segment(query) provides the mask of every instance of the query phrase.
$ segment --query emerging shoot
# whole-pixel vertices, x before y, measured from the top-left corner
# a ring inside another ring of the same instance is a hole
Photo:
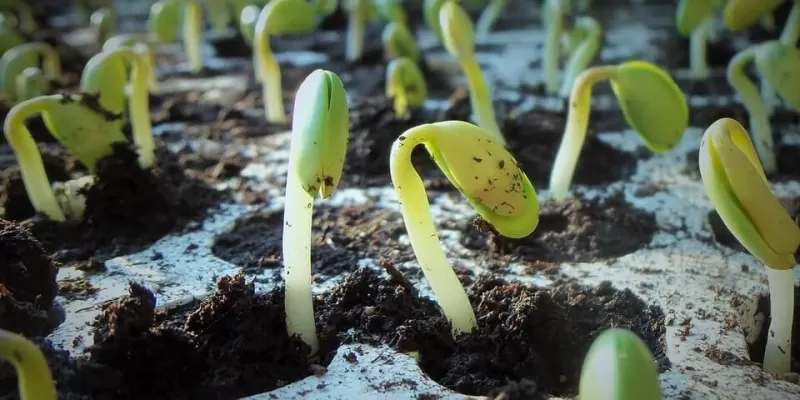
[[[130,81],[129,117],[131,121],[134,141],[138,148],[139,162],[142,168],[150,168],[155,161],[155,142],[153,136],[149,110],[148,80],[152,73],[145,54],[141,54],[127,48],[118,48],[99,53],[90,59],[84,68],[81,78],[81,90],[88,92],[94,92],[99,94],[99,102],[102,107],[114,113],[122,114],[124,110],[126,84]],[[129,80],[126,71],[126,65],[131,71]],[[121,121],[116,122],[121,125]]]
[[[599,52],[603,38],[603,32],[601,27],[597,21],[590,17],[582,17],[577,20],[570,36],[579,40],[575,48],[572,52],[565,68],[564,75],[560,92],[560,96],[565,97],[569,96],[570,92],[577,77],[581,73],[588,67]]]
[[[676,14],[676,20],[678,31],[681,35],[690,37],[690,76],[694,79],[703,79],[707,78],[710,72],[707,60],[707,45],[711,31],[713,28],[714,8],[714,4],[713,0],[680,0]]]
[[[161,0],[150,6],[149,29],[158,42],[165,43],[176,40],[179,27],[183,28],[182,37],[185,50],[191,71],[198,72],[204,68],[204,61],[202,55],[203,31],[203,9],[197,0]]]
[[[766,267],[770,293],[771,319],[765,352],[763,368],[767,373],[790,373],[791,346],[794,304],[794,275],[792,271],[796,264],[795,254],[800,244],[800,228],[771,192],[768,180],[745,129],[733,119],[723,118],[711,125],[704,133],[699,154],[700,171],[709,199],[726,226],[742,245]]]
[[[375,0],[375,5],[378,15],[383,19],[390,22],[402,23],[406,23],[407,19],[407,15],[402,6],[402,0]]]
[[[272,52],[269,43],[270,36],[276,34],[307,34],[313,32],[317,25],[315,14],[311,4],[305,0],[272,0],[262,9],[256,22],[254,43],[255,63],[254,67],[258,69],[257,76],[262,84],[264,109],[267,121],[274,123],[287,123],[287,117],[284,109],[280,67]]]
[[[657,364],[651,352],[642,339],[630,330],[617,328],[606,330],[599,335],[592,344],[584,360],[580,377],[579,394],[580,400],[662,400],[662,392],[659,384]]]
[[[44,356],[37,346],[25,337],[12,332],[0,329],[0,358],[13,365],[16,371],[20,400],[57,400],[57,393],[51,371]]]
[[[568,115],[564,135],[556,156],[550,178],[550,196],[558,201],[566,198],[586,136],[591,108],[591,95],[593,86],[598,82],[608,80],[623,112],[626,121],[639,135],[647,147],[653,152],[662,153],[671,150],[680,140],[688,125],[688,107],[686,99],[678,86],[668,74],[653,64],[643,61],[630,61],[614,66],[600,66],[587,69],[576,79],[570,95]]]
[[[400,202],[405,224],[414,253],[446,317],[452,324],[453,333],[470,332],[476,328],[476,319],[465,291],[450,266],[437,235],[430,211],[430,207],[423,183],[411,162],[411,154],[415,147],[422,144],[448,179],[461,193],[483,218],[489,222],[501,235],[511,238],[522,238],[532,233],[538,224],[539,206],[535,189],[512,155],[487,131],[469,123],[460,121],[445,121],[413,127],[405,132],[393,143],[390,159],[390,169],[393,185]]]
[[[213,31],[224,32],[231,22],[232,18],[228,4],[228,0],[205,0],[205,3]]]
[[[471,108],[478,126],[487,131],[495,141],[505,146],[505,140],[497,123],[493,107],[490,89],[485,79],[475,55],[474,35],[472,22],[464,10],[454,0],[449,0],[440,7],[439,22],[445,47],[450,54],[457,59],[463,70],[469,87]]]
[[[741,31],[759,22],[764,16],[773,12],[784,0],[727,0],[723,10],[723,22],[726,28],[735,32]]]
[[[427,97],[427,85],[423,74],[415,62],[407,58],[395,58],[388,64],[386,75],[386,92],[387,96],[393,99],[395,115],[400,116],[405,115],[409,107],[419,107],[423,106]]]
[[[55,48],[48,44],[43,42],[35,42],[21,45],[13,48],[6,52],[0,59],[0,92],[4,94],[9,102],[13,103],[20,100],[17,90],[17,77],[23,73],[28,67],[34,67],[39,68],[39,60],[41,56],[43,70],[48,79],[54,80],[59,79],[61,72],[61,62],[60,57]]]
[[[114,32],[116,25],[116,14],[113,9],[105,8],[99,8],[92,13],[90,17],[90,25],[95,33],[98,43],[104,43]]]
[[[310,346],[312,356],[319,350],[313,310],[311,260],[312,219],[314,198],[319,194],[323,199],[329,198],[336,190],[342,175],[349,133],[349,111],[344,87],[338,76],[332,72],[318,69],[311,73],[298,88],[292,122],[292,136],[286,189],[282,247],[285,273],[285,307],[287,319],[287,328],[289,335],[297,335]]]
[[[746,74],[745,68],[749,63],[753,62],[764,83],[768,85],[793,108],[800,110],[800,51],[792,46],[784,44],[779,41],[770,41],[753,46],[739,52],[731,60],[727,69],[727,80],[739,96],[748,112],[750,121],[749,125],[757,152],[764,169],[769,174],[775,172],[777,168],[777,163],[767,107],[757,87]]]
[[[6,51],[17,46],[24,44],[26,41],[24,37],[17,31],[14,25],[10,23],[8,18],[0,14],[0,56],[4,55]]]
[[[479,18],[476,24],[476,36],[478,40],[482,40],[489,34],[498,18],[504,9],[507,3],[507,0],[490,0],[488,4],[484,9]]]
[[[404,22],[390,22],[384,29],[382,38],[386,60],[391,60],[396,58],[405,57],[414,60],[416,63],[420,58],[420,51],[413,35]]]
[[[424,0],[423,5],[423,13],[424,19],[428,27],[442,43],[444,40],[442,34],[440,22],[440,11],[445,2],[451,0]]]
[[[49,89],[50,84],[48,79],[45,75],[42,70],[36,67],[29,67],[16,77],[15,84],[16,88],[17,100],[22,101],[44,95]]]
[[[348,27],[346,36],[345,51],[345,57],[347,61],[354,62],[360,59],[363,53],[365,31],[366,27],[370,20],[374,19],[376,13],[371,0],[343,0],[343,6],[348,15]]]
[[[18,103],[8,113],[4,122],[4,134],[17,159],[24,184],[31,204],[36,211],[45,214],[52,220],[61,221],[65,220],[65,216],[54,194],[45,170],[41,155],[35,142],[25,123],[27,119],[39,113],[50,133],[85,166],[92,172],[98,160],[111,154],[113,143],[125,141],[125,137],[121,131],[117,116],[101,108],[97,103],[97,98],[89,95],[51,95],[38,97]]]
[[[543,7],[543,15],[546,32],[543,65],[546,92],[553,95],[559,91],[559,64],[561,51],[560,46],[563,29],[564,17],[567,13],[565,9],[569,0],[545,0]]]

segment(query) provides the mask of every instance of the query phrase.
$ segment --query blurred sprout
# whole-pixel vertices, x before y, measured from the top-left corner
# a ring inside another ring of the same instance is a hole
[[[204,0],[208,15],[211,23],[212,29],[218,32],[224,32],[233,20],[228,3],[228,0]]]
[[[41,66],[47,78],[51,80],[56,80],[60,79],[61,73],[61,62],[58,52],[49,44],[42,42],[35,42],[21,45],[8,50],[0,59],[0,92],[6,96],[7,100],[13,103],[20,100],[17,90],[17,77],[23,73],[26,69],[31,67],[40,68],[39,59],[43,60]]]
[[[348,27],[346,36],[345,51],[345,57],[347,61],[354,62],[360,59],[363,53],[365,29],[368,23],[376,17],[377,13],[372,0],[343,0],[342,5],[348,16]]]
[[[582,17],[577,20],[570,36],[579,40],[575,47],[571,52],[570,57],[565,68],[561,89],[559,94],[563,97],[568,97],[577,76],[581,73],[588,67],[599,52],[603,38],[603,32],[601,27],[597,21],[590,17]]]
[[[15,82],[17,98],[18,101],[22,101],[47,94],[50,87],[50,81],[40,68],[36,67],[28,67],[16,77]]]
[[[427,97],[427,86],[424,76],[422,72],[414,61],[408,58],[396,58],[391,60],[387,68],[386,77],[386,92],[387,96],[393,99],[395,114],[399,116],[405,115],[409,107],[419,107],[423,106]]]
[[[403,24],[407,23],[407,15],[402,6],[402,0],[375,0],[375,6],[380,17],[388,22],[403,23]]]
[[[0,56],[4,55],[7,50],[25,43],[25,38],[16,30],[15,25],[11,23],[6,17],[0,17]]]
[[[479,18],[476,24],[476,38],[480,40],[484,39],[489,34],[500,15],[507,5],[507,0],[490,0],[488,4],[484,9]]]
[[[90,24],[96,35],[98,43],[104,43],[114,32],[116,25],[116,14],[113,9],[105,8],[96,9],[91,15],[90,20]]]
[[[175,41],[178,35],[178,30],[182,27],[182,38],[190,69],[194,72],[200,72],[204,66],[204,62],[202,54],[203,32],[203,12],[202,8],[197,0],[161,0],[150,6],[149,29],[157,42],[164,43]]]
[[[420,51],[413,35],[408,28],[403,22],[390,22],[384,29],[382,38],[386,59],[390,60],[401,57],[406,57],[418,62],[420,58]]]
[[[156,61],[155,50],[152,43],[145,37],[140,37],[130,34],[120,34],[110,37],[103,45],[102,51],[113,50],[119,48],[130,48],[139,55],[143,56],[148,65],[148,79],[149,89],[151,93],[156,93],[159,89],[156,73]]]
[[[707,44],[713,27],[714,15],[714,0],[681,0],[676,13],[676,22],[679,33],[683,36],[690,36],[690,74],[693,79],[706,79],[710,72],[707,60]]]

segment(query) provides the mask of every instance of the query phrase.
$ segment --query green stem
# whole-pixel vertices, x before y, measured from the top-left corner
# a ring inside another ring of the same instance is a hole
[[[713,15],[708,15],[695,29],[691,34],[690,39],[690,73],[692,78],[697,79],[706,79],[710,73],[707,60],[707,50],[709,33],[712,27],[713,21]]]
[[[405,115],[408,109],[408,105],[407,96],[405,92],[405,88],[402,88],[396,92],[393,99],[393,105],[396,115],[399,116]]]
[[[616,73],[616,66],[601,66],[587,69],[576,79],[570,95],[569,104],[570,108],[568,114],[564,135],[555,159],[549,183],[550,195],[554,200],[560,201],[566,199],[574,174],[580,153],[586,137],[591,109],[591,97],[593,85],[599,81],[615,79]]]
[[[346,41],[346,61],[354,62],[360,59],[363,53],[364,41],[365,33],[366,17],[363,12],[364,7],[360,4],[363,0],[355,0],[354,3],[353,8],[349,13]]]
[[[255,66],[260,71],[257,75],[262,84],[262,99],[267,121],[274,123],[279,123],[283,124],[288,122],[283,103],[281,76],[280,66],[273,54],[269,45],[269,37],[266,35],[258,35],[255,42],[254,50],[257,54]]]
[[[134,141],[138,148],[139,160],[141,168],[149,168],[155,163],[155,144],[152,131],[152,123],[150,118],[148,88],[148,77],[153,74],[146,61],[146,55],[137,53],[132,51],[121,53],[132,66],[131,75],[131,88],[129,106],[129,111],[132,127]]]
[[[491,93],[477,60],[473,57],[462,60],[462,67],[465,73],[470,93],[470,102],[472,110],[478,125],[492,135],[494,139],[505,145],[505,140],[497,123],[493,107]]]
[[[792,8],[786,21],[780,37],[780,41],[793,47],[795,47],[800,36],[800,1],[796,1]]]
[[[728,66],[727,77],[729,83],[739,95],[749,115],[749,127],[753,137],[754,146],[763,166],[764,170],[767,174],[775,172],[777,168],[777,164],[769,117],[764,103],[757,87],[745,74],[744,67],[754,59],[757,47],[754,46],[740,52],[733,57]]]
[[[763,368],[767,373],[780,374],[790,372],[792,341],[792,333],[794,306],[794,284],[796,280],[792,269],[778,270],[767,267],[767,273],[770,295],[770,304],[771,318],[767,338],[767,344],[765,350]]]
[[[309,195],[293,172],[294,168],[294,161],[290,161],[285,197],[282,248],[285,272],[285,306],[287,330],[290,336],[296,334],[307,344],[311,347],[311,355],[315,355],[319,348],[314,316],[313,301],[311,286],[312,282],[311,259],[312,226],[313,206],[314,199]]]
[[[446,317],[452,324],[453,333],[471,332],[478,325],[468,297],[445,255],[431,216],[430,207],[423,183],[411,162],[412,151],[418,144],[433,145],[427,136],[425,130],[430,128],[426,125],[421,125],[408,131],[393,145],[390,158],[390,171],[394,187],[399,199],[404,221],[413,250],[423,272]]]
[[[562,82],[560,93],[561,98],[569,96],[572,86],[579,74],[586,69],[597,54],[600,48],[602,37],[602,29],[594,18],[585,17],[578,20],[576,28],[585,30],[586,34],[584,39],[577,47],[572,54],[565,68],[564,78]]]
[[[186,1],[184,10],[183,33],[183,40],[185,49],[190,66],[190,69],[194,72],[198,72],[202,70],[204,66],[204,62],[202,54],[203,30],[202,8],[198,2],[193,0]]]
[[[0,358],[4,359],[13,365],[16,370],[20,396],[21,400],[57,400],[57,392],[53,380],[52,374],[48,366],[47,361],[38,347],[23,336],[0,329]]]
[[[543,63],[546,89],[547,93],[553,94],[558,92],[559,86],[559,75],[560,45],[563,26],[563,15],[561,7],[560,0],[546,0],[547,2],[544,8],[547,12],[544,14],[546,29],[546,33]]]
[[[60,95],[39,97],[19,103],[10,110],[6,117],[4,124],[4,134],[17,159],[25,188],[32,206],[38,212],[42,212],[51,219],[57,221],[62,221],[66,219],[53,192],[45,170],[42,158],[36,143],[25,124],[26,119],[38,113],[46,112],[53,107],[57,107],[64,97]]]
[[[506,6],[507,0],[491,0],[481,14],[476,24],[475,30],[476,38],[480,40],[485,38],[491,31],[495,22]]]

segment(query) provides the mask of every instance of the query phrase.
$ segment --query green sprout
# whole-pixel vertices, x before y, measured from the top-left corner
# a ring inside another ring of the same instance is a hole
[[[116,26],[116,13],[111,8],[99,8],[92,13],[90,17],[90,25],[96,36],[99,43],[104,43],[114,31]]]
[[[375,0],[375,7],[379,16],[383,19],[390,22],[403,23],[407,23],[407,13],[402,9],[402,0]]]
[[[242,36],[248,45],[252,46],[255,35],[255,29],[261,8],[254,5],[247,5],[240,11],[238,22],[239,31]],[[255,51],[254,54],[253,52],[255,62]],[[259,69],[254,67],[256,71]]]
[[[490,132],[464,121],[446,121],[420,125],[404,132],[393,144],[390,157],[390,171],[393,185],[399,199],[405,224],[414,253],[446,317],[452,324],[453,333],[470,332],[476,328],[476,320],[467,295],[450,265],[439,241],[430,211],[430,207],[424,185],[410,159],[415,147],[422,144],[448,179],[486,221],[493,225],[501,235],[511,238],[522,238],[532,233],[538,224],[539,216],[539,205],[535,189],[515,159]]]
[[[9,102],[14,103],[21,99],[17,90],[17,77],[30,67],[34,67],[39,68],[39,60],[41,56],[43,70],[48,79],[56,80],[60,78],[61,72],[61,62],[60,57],[55,48],[48,44],[43,42],[34,42],[20,45],[9,50],[0,58],[0,93],[4,94]]]
[[[724,118],[712,124],[704,133],[699,154],[700,171],[707,194],[713,206],[728,229],[747,250],[766,267],[770,294],[771,319],[764,358],[763,369],[770,373],[790,373],[791,347],[794,304],[794,275],[792,271],[797,263],[795,254],[800,244],[800,228],[770,191],[770,186],[747,131],[734,119]]]
[[[15,367],[17,377],[20,400],[57,400],[57,393],[52,375],[46,359],[40,349],[32,342],[25,337],[12,332],[0,329],[0,357]]]
[[[800,51],[791,45],[787,45],[778,41],[769,41],[745,49],[736,54],[729,63],[727,70],[727,78],[729,83],[738,94],[749,114],[750,124],[757,152],[765,170],[768,174],[777,171],[777,165],[772,134],[767,107],[756,86],[748,77],[745,71],[747,65],[753,62],[764,84],[768,85],[793,108],[800,110]]]
[[[662,392],[659,384],[657,364],[648,347],[640,337],[633,332],[626,329],[617,328],[604,330],[593,342],[584,360],[580,376],[579,395],[580,400],[662,400]]]
[[[386,26],[383,31],[382,39],[384,47],[384,51],[387,59],[390,60],[401,57],[406,57],[418,62],[420,58],[420,51],[413,35],[404,22],[390,22]]]
[[[363,53],[365,30],[368,23],[375,18],[377,13],[371,0],[343,0],[342,6],[348,15],[348,26],[345,45],[345,57],[347,61],[354,62],[360,59]]]
[[[128,48],[117,48],[112,50],[104,51],[92,57],[87,63],[82,73],[80,88],[86,92],[94,92],[99,94],[99,102],[102,107],[110,112],[120,114],[124,113],[126,83],[130,81],[129,117],[131,122],[134,141],[138,148],[139,162],[142,168],[149,168],[155,163],[155,144],[153,136],[149,110],[148,80],[151,73],[147,60],[147,56]],[[131,69],[129,80],[127,74],[126,67]],[[121,125],[122,120],[116,122]]]
[[[440,19],[440,11],[442,6],[448,1],[453,1],[451,0],[424,0],[423,7],[423,17],[428,27],[436,36],[440,42],[444,41],[441,28]]]
[[[323,18],[328,16],[334,13],[337,9],[339,5],[339,0],[311,0],[315,15],[319,18]]]
[[[559,64],[561,51],[560,47],[563,30],[564,16],[568,14],[569,0],[545,0],[543,7],[543,16],[546,33],[544,48],[543,65],[543,69],[545,77],[545,88],[547,93],[554,94],[558,92],[559,88]]]
[[[574,47],[571,51],[570,57],[566,65],[560,93],[561,97],[568,97],[573,85],[579,74],[583,72],[597,55],[600,49],[603,38],[603,33],[602,28],[596,20],[590,17],[581,17],[576,20],[575,25],[570,33],[570,37],[575,41]]]
[[[704,79],[708,77],[710,72],[707,60],[707,44],[709,40],[710,31],[713,29],[714,7],[714,0],[681,0],[678,6],[676,14],[676,22],[678,31],[681,35],[690,37],[690,76],[694,79]]]
[[[785,24],[780,37],[780,41],[791,46],[795,46],[800,38],[800,0],[795,0]]]
[[[207,8],[207,13],[209,17],[212,29],[218,32],[224,32],[230,24],[233,18],[228,5],[228,0],[205,0],[204,2]]]
[[[4,122],[4,134],[17,159],[25,188],[31,204],[36,211],[44,214],[54,221],[64,221],[66,218],[50,185],[38,147],[24,122],[29,118],[40,113],[47,128],[53,136],[77,158],[90,172],[94,170],[98,160],[111,154],[113,143],[125,141],[125,137],[117,123],[117,116],[97,106],[97,97],[85,94],[63,95],[58,94],[38,97],[18,103],[8,113]]]
[[[495,140],[504,146],[505,140],[497,123],[493,107],[490,89],[485,79],[475,55],[474,35],[472,22],[467,14],[455,1],[449,0],[440,8],[439,23],[441,27],[445,47],[450,54],[457,59],[463,70],[469,87],[471,108],[478,126],[490,133]]]
[[[313,309],[311,259],[312,218],[314,198],[319,194],[321,198],[326,199],[333,195],[337,188],[342,175],[349,133],[349,112],[346,95],[342,82],[335,73],[318,69],[311,73],[301,84],[296,94],[292,125],[292,132],[285,199],[282,247],[285,273],[285,305],[288,332],[291,336],[296,334],[311,347],[311,354],[315,355],[319,348]]]
[[[476,24],[476,37],[480,40],[488,36],[498,18],[506,6],[507,4],[507,0],[490,0],[488,4],[484,9],[479,18]]]
[[[558,201],[566,198],[576,168],[579,155],[586,137],[591,109],[591,96],[593,85],[600,81],[609,81],[627,122],[639,135],[650,150],[656,153],[662,153],[671,150],[681,139],[688,125],[688,107],[686,99],[678,86],[668,74],[653,64],[643,61],[629,61],[617,65],[592,67],[583,72],[575,81],[569,100],[570,105],[564,135],[556,156],[550,178],[550,196]]]
[[[386,92],[387,96],[393,99],[393,108],[397,116],[405,115],[409,107],[419,107],[423,106],[427,97],[427,87],[424,75],[415,62],[408,58],[395,58],[388,64],[386,75]]]
[[[280,67],[270,48],[269,37],[275,34],[308,34],[316,30],[317,23],[312,5],[307,0],[273,0],[262,9],[256,22],[254,48],[256,61],[254,67],[258,69],[257,77],[262,82],[263,102],[267,121],[275,123],[287,123],[287,117],[284,109]]]
[[[265,6],[270,0],[229,0],[229,6],[231,14],[235,17],[241,16],[243,10],[248,6],[253,6],[258,7],[259,10]]]
[[[50,87],[50,81],[40,68],[34,67],[28,67],[15,78],[15,86],[17,98],[18,101],[23,101],[46,94]]]
[[[114,0],[74,0],[73,3],[82,24],[86,25],[90,24],[91,14],[96,10],[100,8],[113,8]]]
[[[182,26],[183,30],[182,35],[183,42],[190,68],[194,73],[203,70],[204,62],[202,54],[203,32],[203,12],[198,0],[161,0],[151,5],[149,20],[149,30],[158,42],[165,43],[175,41],[178,35],[178,29]]]
[[[6,51],[7,51],[26,42],[25,38],[17,31],[15,27],[4,14],[0,14],[0,56],[4,55]]]
[[[151,42],[145,38],[130,34],[119,34],[109,38],[103,45],[102,51],[109,51],[120,48],[130,48],[139,55],[143,56],[148,65],[148,80],[150,92],[153,93],[158,92],[159,86],[156,76],[156,59],[155,50]]]
[[[734,32],[741,31],[755,24],[766,15],[771,13],[785,0],[727,0],[723,10],[723,22],[726,28]]]
[[[0,11],[4,12],[9,11],[17,21],[17,27],[21,32],[32,33],[38,29],[38,25],[34,17],[30,4],[26,1],[10,0],[2,1],[0,0]]]

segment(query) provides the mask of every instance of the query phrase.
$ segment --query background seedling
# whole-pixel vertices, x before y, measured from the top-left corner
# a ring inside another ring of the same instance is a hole
[[[558,92],[559,88],[559,64],[561,51],[560,47],[563,28],[563,21],[564,17],[568,12],[565,8],[565,0],[545,0],[542,10],[543,22],[546,32],[543,60],[543,70],[545,77],[545,88],[547,93],[554,94]]]
[[[451,322],[454,333],[469,332],[476,328],[476,319],[468,298],[450,265],[440,243],[430,212],[430,207],[423,183],[411,162],[411,154],[416,146],[422,144],[448,179],[461,193],[483,218],[493,225],[501,235],[512,238],[525,237],[534,231],[538,223],[539,207],[535,189],[510,153],[487,131],[463,121],[445,121],[413,127],[405,132],[393,143],[390,159],[390,169],[392,182],[399,199],[406,228],[416,257],[447,319]]]
[[[330,197],[336,190],[343,171],[349,133],[349,111],[343,84],[337,75],[329,71],[315,70],[303,81],[297,92],[292,123],[292,134],[284,209],[283,240],[283,257],[285,269],[285,305],[288,334],[296,334],[311,347],[311,355],[316,354],[318,347],[311,289],[312,276],[311,269],[311,232],[314,198],[318,194],[324,199]]]
[[[104,43],[114,32],[116,28],[116,13],[111,8],[99,8],[92,13],[90,17],[90,25],[96,36],[98,43]]]
[[[405,115],[409,107],[422,107],[427,97],[427,87],[424,75],[415,62],[407,58],[395,58],[388,64],[386,75],[386,91],[387,97],[393,98],[393,103],[395,114],[399,116]]]
[[[345,57],[347,61],[354,62],[360,59],[363,53],[365,32],[367,24],[376,17],[376,11],[371,0],[343,0],[342,5],[348,16],[348,21],[345,48]]]
[[[707,60],[707,43],[709,39],[710,32],[713,28],[714,8],[714,0],[680,0],[676,13],[676,22],[678,31],[681,35],[690,37],[690,76],[694,79],[704,79],[708,77],[710,73]]]
[[[488,35],[507,4],[507,0],[490,0],[481,14],[476,24],[476,38],[480,40],[484,39]]]
[[[603,39],[603,32],[601,27],[597,21],[590,17],[582,17],[577,19],[571,37],[577,39],[578,43],[572,52],[565,68],[561,89],[559,94],[563,97],[568,97],[572,87],[579,74],[586,69],[597,55],[600,49]]]
[[[772,373],[788,373],[790,369],[794,304],[794,284],[796,280],[792,271],[797,263],[795,255],[800,245],[800,228],[771,192],[767,178],[745,129],[733,119],[724,118],[717,121],[706,130],[702,139],[699,160],[701,175],[708,197],[725,225],[743,246],[762,263],[766,266],[769,285],[771,317],[763,367],[765,371]]]
[[[203,13],[202,8],[196,0],[160,0],[150,7],[149,30],[158,42],[165,43],[175,41],[178,35],[178,30],[181,26],[183,30],[182,36],[183,43],[191,71],[198,72],[204,68],[204,61],[202,55],[203,31]]]
[[[630,61],[614,66],[600,66],[587,69],[575,81],[569,100],[569,110],[564,135],[556,156],[550,178],[550,196],[556,200],[562,200],[566,198],[583,144],[586,136],[591,108],[591,96],[593,85],[600,81],[609,80],[627,122],[639,135],[650,150],[657,153],[661,153],[671,150],[680,140],[688,125],[688,106],[685,98],[679,87],[668,74],[653,64],[642,61]]]
[[[0,15],[0,56],[4,55],[6,51],[10,49],[25,43],[25,38],[17,31],[15,26],[9,22],[8,18],[1,14]]]
[[[408,58],[416,62],[420,60],[420,51],[413,35],[408,28],[403,22],[390,22],[384,29],[382,36],[383,45],[386,59],[389,60],[402,57]]]
[[[158,92],[159,88],[158,82],[156,76],[156,60],[155,51],[152,44],[145,38],[130,34],[121,34],[110,37],[103,45],[102,51],[109,51],[121,48],[129,48],[144,58],[148,65],[148,83],[150,92],[154,93]]]
[[[5,95],[7,100],[12,103],[20,100],[17,91],[17,78],[26,69],[32,67],[39,68],[39,59],[41,56],[42,62],[42,68],[46,76],[50,79],[55,80],[60,78],[61,72],[61,62],[60,57],[55,49],[49,44],[42,42],[36,42],[32,43],[27,43],[8,50],[0,59],[0,91]]]

